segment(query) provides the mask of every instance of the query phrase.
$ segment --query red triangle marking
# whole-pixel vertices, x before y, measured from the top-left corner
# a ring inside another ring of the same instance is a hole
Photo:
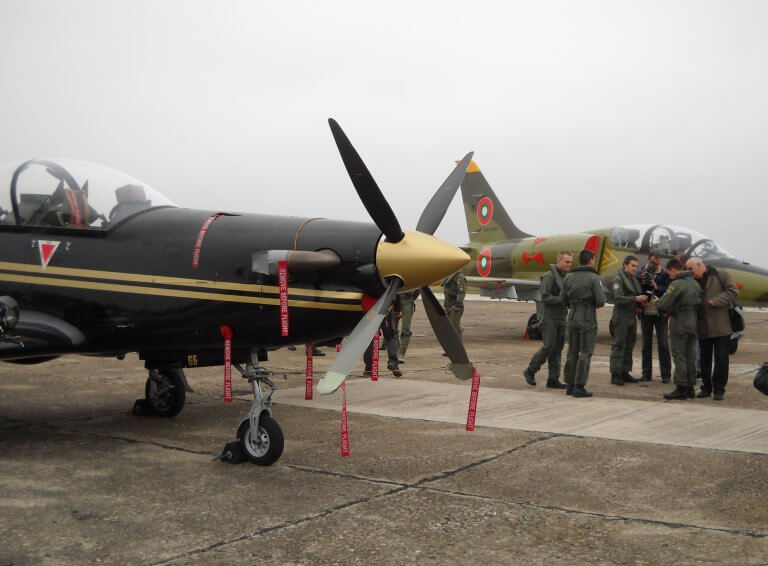
[[[41,262],[43,267],[47,266],[58,247],[61,242],[45,241],[40,241],[39,246],[41,257]]]

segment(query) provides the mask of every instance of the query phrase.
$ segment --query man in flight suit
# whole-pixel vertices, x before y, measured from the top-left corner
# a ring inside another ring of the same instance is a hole
[[[565,278],[559,299],[566,308],[570,307],[567,322],[568,340],[569,346],[565,368],[566,394],[575,397],[591,397],[592,393],[585,389],[588,378],[592,354],[594,350],[597,331],[596,309],[605,305],[606,299],[600,279],[594,268],[594,253],[589,250],[582,250],[579,255],[579,266]]]
[[[443,285],[444,289],[444,307],[449,319],[460,338],[462,338],[463,329],[461,328],[460,324],[464,309],[464,300],[466,292],[466,276],[460,271],[446,279]]]
[[[665,293],[659,300],[657,304],[660,311],[670,313],[671,317],[669,330],[671,351],[674,364],[674,372],[673,376],[676,387],[672,392],[662,395],[667,400],[682,400],[695,398],[696,370],[697,313],[700,302],[700,287],[690,271],[682,271],[682,264],[676,259],[672,259],[666,264],[666,269],[672,280]]]
[[[397,320],[402,317],[402,310],[400,295],[396,295],[395,299],[383,321],[380,328],[382,333],[388,356],[387,367],[392,372],[395,377],[401,377],[402,373],[398,366],[397,348],[397,336],[395,331]],[[372,366],[373,342],[370,342],[363,356],[365,365],[364,375],[371,375]]]
[[[400,364],[405,363],[405,355],[412,335],[411,328],[412,318],[416,307],[415,302],[421,292],[417,289],[412,291],[401,294],[402,317],[399,322],[400,326],[398,356]]]
[[[642,308],[648,300],[648,296],[643,293],[639,281],[635,278],[639,262],[635,256],[629,255],[624,259],[623,268],[615,277],[611,285],[611,292],[614,304],[612,322],[614,326],[614,334],[615,340],[611,350],[610,361],[611,384],[622,386],[626,383],[638,383],[637,379],[630,375],[633,363],[632,354],[636,339],[637,329],[637,307]]]
[[[567,311],[560,300],[560,293],[562,289],[565,275],[569,272],[572,264],[572,254],[566,250],[558,253],[556,265],[550,265],[550,270],[541,276],[540,283],[541,302],[543,306],[543,318],[540,323],[543,335],[543,345],[533,356],[528,366],[523,373],[526,382],[532,386],[536,386],[535,374],[546,361],[548,365],[548,379],[545,387],[551,388],[566,389],[566,385],[559,381],[560,374],[561,354],[565,339],[565,327]]]

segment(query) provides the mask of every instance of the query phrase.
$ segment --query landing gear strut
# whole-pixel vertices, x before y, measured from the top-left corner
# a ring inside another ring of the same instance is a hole
[[[272,415],[271,397],[277,388],[270,379],[267,371],[260,367],[257,354],[254,350],[244,370],[239,364],[233,365],[252,386],[254,399],[248,416],[241,422],[237,432],[238,443],[228,443],[224,451],[223,458],[233,462],[238,461],[240,456],[244,456],[257,465],[270,465],[279,459],[283,451],[284,445],[284,435],[279,425]],[[270,390],[265,396],[261,388],[262,383]]]
[[[151,369],[145,387],[145,398],[137,400],[134,405],[133,412],[139,414],[154,415],[164,417],[174,417],[181,411],[185,403],[186,391],[186,381],[183,372],[180,368]]]

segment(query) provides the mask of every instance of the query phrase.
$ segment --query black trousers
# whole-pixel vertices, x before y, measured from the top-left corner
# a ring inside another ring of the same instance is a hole
[[[641,315],[642,349],[642,373],[643,377],[648,378],[652,377],[652,364],[653,338],[654,328],[657,336],[658,353],[661,377],[666,378],[671,377],[671,361],[669,341],[668,323],[667,319],[657,315]]]
[[[398,366],[398,345],[397,336],[393,328],[388,315],[384,320],[381,327],[383,341],[386,346],[388,357],[387,366],[389,368]],[[366,372],[371,369],[372,357],[372,341],[368,346],[364,354],[364,360]]]
[[[729,351],[730,335],[707,338],[699,340],[702,387],[704,391],[724,392],[728,380],[729,366]],[[712,366],[713,352],[714,354],[714,372]]]

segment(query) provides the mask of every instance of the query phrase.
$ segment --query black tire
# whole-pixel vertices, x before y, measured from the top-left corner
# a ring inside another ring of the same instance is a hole
[[[531,339],[540,340],[542,339],[542,333],[538,318],[536,313],[533,313],[529,318],[527,324],[527,328],[528,334]]]
[[[145,387],[145,394],[146,406],[153,415],[169,418],[175,416],[180,413],[185,403],[186,391],[182,370],[178,368],[167,368],[153,371],[157,371],[169,382],[169,386],[159,391],[152,392],[153,380],[148,377]]]
[[[284,449],[284,435],[278,423],[267,413],[263,413],[259,420],[259,433],[260,437],[258,442],[254,441],[251,434],[251,423],[249,417],[242,421],[238,429],[237,435],[242,452],[249,460],[255,464],[264,466],[271,465],[279,459]]]
[[[739,339],[731,339],[729,345],[729,355],[731,355],[735,354],[738,348]]]

